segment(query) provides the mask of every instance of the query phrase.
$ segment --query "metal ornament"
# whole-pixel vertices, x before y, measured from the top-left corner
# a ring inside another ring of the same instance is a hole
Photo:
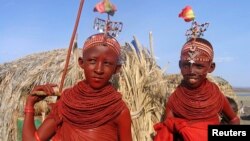
[[[108,34],[108,35],[113,37],[117,37],[120,32],[122,31],[123,23],[121,22],[114,22],[108,19],[109,20],[104,20],[99,18],[95,18],[94,25],[94,29],[98,30],[99,32]]]
[[[195,41],[195,39],[200,37],[204,35],[204,33],[208,27],[209,25],[209,23],[198,24],[196,21],[193,21],[190,29],[187,30],[185,35],[187,36],[187,41],[191,40],[189,39],[194,39],[194,41],[191,42],[196,42]],[[189,53],[189,57],[188,59],[191,64],[195,63],[195,58],[199,53],[196,49],[197,47],[193,44],[195,43],[192,43],[192,45],[189,50],[188,55]]]
[[[205,22],[207,23],[199,24],[195,21],[193,21],[190,29],[187,30],[185,35],[187,36],[187,40],[190,40],[192,38],[198,38],[204,35],[204,33],[208,27],[209,25],[209,23]]]
[[[195,63],[195,58],[198,54],[199,56],[199,52],[195,51],[192,51],[188,52],[189,56],[188,60],[190,61],[188,62],[192,64]]]

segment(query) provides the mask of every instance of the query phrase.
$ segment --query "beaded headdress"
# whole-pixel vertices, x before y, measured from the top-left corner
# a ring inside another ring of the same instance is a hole
[[[194,20],[195,18],[195,16],[193,11],[191,7],[190,6],[186,6],[181,12],[179,15],[179,17],[183,18],[186,22],[188,22],[192,21],[191,28],[189,28],[186,32],[187,41],[184,45],[181,51],[181,60],[188,60],[191,64],[194,63],[196,62],[194,61],[205,61],[205,62],[213,60],[213,55],[214,55],[212,46],[211,45],[207,40],[207,44],[201,40],[205,40],[206,41],[205,39],[200,40],[207,28],[209,24],[210,23],[197,24],[199,23]],[[199,58],[198,56],[199,54]]]
[[[110,16],[113,16],[116,10],[117,10],[115,5],[114,5],[108,0],[102,0],[101,2],[97,3],[93,10],[96,12],[103,13],[107,13],[107,20],[104,20],[99,18],[95,18],[94,25],[94,29],[98,30],[100,33],[93,35],[88,38],[87,39],[84,44],[83,51],[84,51],[94,46],[101,45],[109,47],[114,50],[117,55],[120,55],[120,45],[116,39],[115,39],[121,31],[123,26],[122,22],[114,22],[110,20]]]

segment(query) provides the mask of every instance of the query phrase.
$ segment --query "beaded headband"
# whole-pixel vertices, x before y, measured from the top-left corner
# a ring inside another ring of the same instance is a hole
[[[192,42],[188,42],[185,44],[184,45],[181,51],[181,60],[187,60],[191,63],[195,63],[195,61],[200,61],[207,62],[212,60],[213,58],[213,49],[209,46],[206,44],[196,41],[190,41]],[[199,57],[196,56],[200,55],[199,56]]]
[[[84,51],[92,47],[100,45],[101,46],[106,46],[110,48],[118,55],[120,55],[120,45],[116,39],[115,39],[121,31],[123,26],[122,22],[114,22],[110,20],[110,16],[113,16],[116,10],[117,10],[115,5],[114,5],[108,0],[102,0],[101,2],[97,3],[93,10],[96,12],[103,13],[107,13],[108,17],[107,16],[107,20],[99,19],[101,18],[96,18],[94,22],[94,29],[98,30],[101,33],[90,36],[85,42],[83,47],[83,51]]]
[[[120,50],[120,45],[116,39],[108,35],[106,35],[103,33],[98,33],[100,34],[96,34],[91,36],[85,41],[83,49],[83,52],[88,49],[95,46],[106,46],[113,50],[117,55],[120,55],[121,49]]]
[[[198,38],[199,38],[204,35],[204,33],[206,30],[209,24],[210,23],[198,24],[195,20],[194,22],[195,17],[194,13],[191,7],[190,6],[186,6],[181,12],[178,16],[182,18],[187,22],[193,21],[192,22],[191,28],[186,31],[187,41],[184,45],[181,52],[181,60],[188,60],[191,64],[194,63],[196,62],[194,61],[203,61],[205,62],[213,60],[213,57],[214,55],[212,46],[209,45],[200,41],[195,40]]]

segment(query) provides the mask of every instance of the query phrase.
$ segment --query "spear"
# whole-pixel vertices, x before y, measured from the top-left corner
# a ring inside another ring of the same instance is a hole
[[[59,89],[59,93],[61,93],[63,88],[64,82],[66,76],[69,63],[70,57],[71,52],[73,47],[73,43],[75,38],[78,26],[81,14],[84,2],[84,0],[81,0],[80,3],[77,16],[75,23],[73,32],[71,38],[68,50],[65,64],[61,80]]]

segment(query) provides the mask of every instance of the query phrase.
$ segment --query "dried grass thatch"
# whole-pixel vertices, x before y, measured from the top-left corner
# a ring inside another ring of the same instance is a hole
[[[123,97],[130,109],[133,121],[132,125],[133,139],[135,141],[152,141],[151,135],[154,133],[153,128],[153,124],[161,120],[164,110],[165,99],[166,99],[179,83],[181,79],[181,75],[166,75],[162,69],[157,65],[153,53],[152,40],[150,40],[150,50],[146,49],[140,45],[139,41],[134,37],[135,44],[131,44],[127,43],[123,51],[123,57],[124,63],[121,71],[117,76],[113,78],[113,82],[117,87],[119,91],[123,94]],[[63,68],[65,63],[66,51],[65,49],[60,49],[47,52],[29,55],[24,58],[9,63],[1,64],[0,67],[0,141],[17,141],[17,128],[16,126],[17,118],[23,116],[23,110],[27,95],[32,88],[36,85],[47,83],[51,83],[60,84]],[[83,74],[77,64],[78,53],[82,51],[75,49],[73,55],[71,55],[71,59],[67,75],[64,86],[64,88],[71,86],[84,77]],[[49,97],[35,106],[37,114],[48,112],[47,101],[54,101],[53,97]],[[223,81],[224,91],[232,90],[231,86]],[[231,96],[233,97],[236,95],[232,91]],[[153,39],[151,35],[149,39]],[[213,79],[217,82],[219,80]],[[217,83],[220,85],[223,83]]]
[[[135,46],[127,43],[125,57],[124,55],[125,61],[123,65],[122,71],[119,78],[119,90],[123,95],[125,100],[130,108],[131,113],[133,121],[132,125],[133,139],[135,141],[148,141],[152,140],[151,136],[154,132],[152,127],[154,123],[158,122],[161,118],[162,114],[164,110],[164,105],[165,97],[167,93],[166,81],[165,79],[163,70],[161,70],[157,64],[153,54],[146,49],[141,46],[138,40],[134,36]]]
[[[65,62],[64,63],[67,50],[63,49],[30,55],[18,60],[14,61],[10,63],[1,64],[0,67],[0,120],[0,141],[16,141],[16,127],[16,122],[18,117],[23,116],[23,110],[27,95],[32,88],[36,85],[48,83],[52,83],[59,84],[61,79],[62,72]],[[65,87],[71,86],[73,84],[78,80],[76,79],[82,78],[82,74],[79,70],[78,66],[73,62],[73,56],[72,56],[70,65],[68,70],[68,74],[65,83]],[[48,108],[46,104],[44,104],[48,99],[52,99],[52,96],[44,101],[40,102],[35,108],[37,113],[46,112]]]

